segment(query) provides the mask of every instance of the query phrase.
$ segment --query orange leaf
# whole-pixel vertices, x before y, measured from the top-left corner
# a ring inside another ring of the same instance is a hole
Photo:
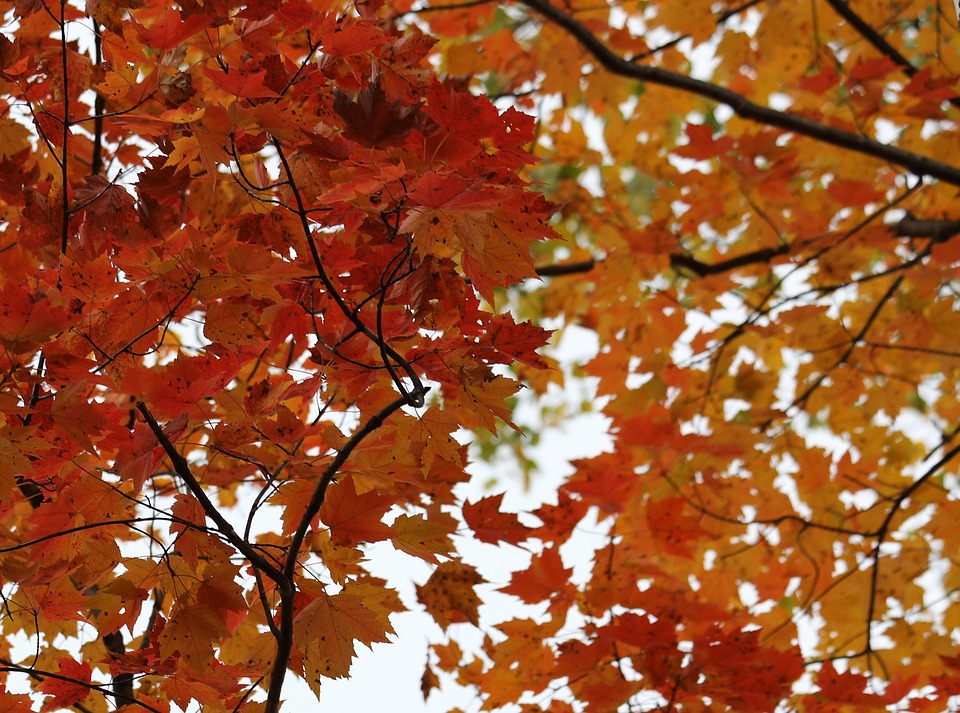
[[[394,633],[388,617],[403,608],[394,592],[379,585],[348,583],[342,591],[332,596],[321,593],[298,613],[294,622],[295,643],[304,653],[306,674],[309,681],[316,681],[319,677],[340,678],[348,675],[355,652],[355,641],[368,646],[373,643],[388,641],[388,635]]]
[[[434,564],[438,564],[437,554],[448,555],[454,548],[449,536],[456,530],[456,521],[448,514],[440,512],[431,514],[429,519],[420,514],[412,516],[400,515],[390,527],[393,534],[391,538],[395,548]]]
[[[357,495],[352,479],[329,487],[319,514],[321,521],[330,528],[331,538],[336,545],[353,547],[362,542],[375,542],[390,539],[392,535],[391,528],[382,521],[385,514],[392,504],[391,499],[372,490]]]
[[[459,562],[449,561],[439,565],[425,584],[416,586],[417,597],[440,627],[446,630],[451,624],[469,622],[475,626],[479,624],[479,610],[480,600],[473,588],[484,581],[473,567]]]
[[[214,656],[214,646],[219,645],[221,639],[229,634],[223,611],[206,604],[195,604],[182,607],[172,612],[158,640],[158,646],[163,656],[168,657],[178,653],[181,660],[194,671],[203,671],[210,663]]]

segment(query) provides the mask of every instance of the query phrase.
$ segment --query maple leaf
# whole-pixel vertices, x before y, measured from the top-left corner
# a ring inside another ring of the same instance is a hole
[[[639,650],[647,652],[655,648],[671,647],[675,645],[676,633],[673,625],[668,621],[661,619],[653,621],[649,615],[640,615],[628,612],[616,618],[601,630],[601,635],[610,637],[621,643],[634,647]]]
[[[129,437],[120,441],[122,445],[115,461],[116,472],[125,478],[131,479],[136,490],[140,490],[145,480],[155,473],[165,458],[165,452],[154,435],[146,424],[135,423]],[[188,420],[186,414],[181,413],[177,418],[164,424],[163,431],[171,442],[176,442],[185,430]]]
[[[715,158],[724,154],[733,148],[735,143],[733,138],[727,136],[714,140],[713,135],[713,129],[707,125],[687,124],[686,132],[689,139],[688,143],[673,150],[673,154],[696,160],[705,160]]]
[[[420,514],[412,516],[400,515],[389,528],[393,533],[391,540],[396,548],[433,564],[439,564],[438,554],[446,556],[454,549],[449,535],[456,529],[456,522],[453,517],[445,513],[433,513],[429,519]]]
[[[32,702],[27,694],[19,694],[9,693],[4,685],[0,685],[0,702],[2,702],[4,709],[10,713],[30,713]]]
[[[5,424],[0,429],[0,485],[5,493],[14,493],[17,487],[16,474],[27,475],[34,470],[34,464],[44,451],[50,450],[54,446],[44,439],[35,435],[38,431],[37,427],[18,428]]]
[[[500,493],[480,499],[475,503],[465,503],[463,507],[463,516],[466,523],[473,531],[479,541],[494,544],[501,542],[507,542],[514,545],[518,545],[530,537],[530,528],[521,524],[515,514],[501,512],[501,507],[504,494]]]
[[[370,146],[389,146],[402,143],[414,125],[417,107],[394,100],[389,101],[382,89],[379,80],[363,88],[354,102],[342,92],[334,94],[333,107],[343,120],[345,136]]]
[[[471,181],[455,176],[432,173],[421,178],[411,189],[412,202],[408,215],[400,227],[401,231],[413,233],[423,251],[429,253],[441,245],[462,248],[461,265],[465,274],[483,297],[493,304],[493,288],[506,286],[536,275],[530,250],[530,242],[553,237],[553,231],[546,223],[547,203],[515,187],[493,189],[477,180]]]
[[[455,368],[459,379],[449,391],[454,391],[445,403],[446,407],[459,409],[458,416],[462,424],[474,427],[482,427],[494,433],[497,429],[497,416],[515,430],[520,430],[510,420],[511,412],[504,401],[515,393],[520,386],[517,382],[506,377],[494,374],[490,368],[482,364],[452,355],[446,361],[446,366],[451,369]]]
[[[687,507],[687,501],[682,498],[673,498],[659,501],[648,509],[648,519],[651,533],[663,547],[665,551],[673,555],[685,557],[692,557],[693,553],[688,543],[710,533],[699,525],[699,518],[691,514],[683,514]]]
[[[866,693],[866,680],[861,676],[848,671],[838,672],[830,661],[824,663],[816,677],[816,683],[820,689],[818,697],[832,707],[838,704],[870,705],[872,699],[877,698],[872,694]]]
[[[424,701],[428,700],[430,692],[439,686],[439,680],[432,668],[427,664],[422,677],[420,689],[423,696]]]
[[[178,417],[183,415],[185,409],[218,392],[234,378],[245,361],[243,357],[224,356],[218,357],[210,353],[194,357],[180,356],[171,364],[142,373],[135,378],[132,374],[127,376],[126,385],[128,393],[143,394],[144,400],[149,402],[151,410],[159,417]]]
[[[514,573],[509,584],[501,588],[503,592],[515,595],[526,603],[531,604],[549,600],[563,600],[572,598],[572,586],[569,581],[573,569],[564,568],[560,555],[556,549],[546,549],[539,555],[534,556],[528,569],[522,572]]]
[[[134,28],[139,38],[146,46],[162,50],[171,50],[182,44],[186,40],[210,25],[214,18],[213,15],[197,13],[184,17],[182,11],[170,9],[163,13],[158,20],[154,22],[148,27],[137,24]]]
[[[68,658],[61,658],[58,662],[58,672],[61,677],[52,677],[42,681],[39,686],[40,691],[53,697],[43,704],[42,712],[72,706],[84,700],[89,695],[92,678],[92,669],[89,663]]]
[[[361,89],[356,99],[352,100],[344,93],[340,91],[335,92],[333,107],[343,120],[345,128],[345,136],[369,146],[389,146],[402,143],[409,131],[413,128],[417,109],[416,105],[388,99],[381,86],[380,80],[377,76],[373,82]]]
[[[798,650],[779,651],[772,648],[758,646],[759,632],[722,631],[719,626],[713,626],[696,644],[707,647],[706,668],[707,681],[713,680],[712,690],[728,702],[739,706],[741,710],[767,710],[770,702],[778,700],[784,696],[791,682],[804,667]],[[747,691],[738,683],[749,670],[753,685]]]
[[[144,0],[94,0],[86,5],[87,12],[108,29],[118,36],[123,36],[123,15],[125,10],[141,8],[144,4]]]
[[[403,610],[398,598],[392,591],[370,584],[358,584],[350,583],[340,592],[332,596],[321,593],[298,613],[294,623],[295,638],[304,655],[306,674],[309,681],[316,682],[320,677],[339,678],[347,676],[355,653],[355,641],[367,646],[388,641],[388,635],[395,633],[389,621],[389,614]]]
[[[412,435],[417,441],[425,445],[421,455],[425,468],[430,468],[435,457],[457,465],[463,465],[465,450],[452,435],[459,425],[459,420],[448,411],[433,406],[418,416],[417,425]]]
[[[43,342],[66,329],[73,320],[68,311],[45,292],[32,289],[24,283],[7,282],[0,290],[0,345],[15,353],[26,353],[34,350]]]
[[[277,98],[279,94],[265,85],[266,73],[263,69],[247,70],[240,68],[234,68],[229,71],[218,71],[204,67],[204,73],[212,80],[214,84],[228,93],[238,97],[259,98]]]
[[[475,626],[479,624],[479,608],[480,600],[474,588],[484,581],[475,568],[459,562],[450,561],[439,564],[425,584],[416,586],[417,597],[440,627],[446,631],[451,624],[469,622]]]
[[[383,522],[383,517],[392,504],[391,499],[373,491],[357,494],[352,480],[330,487],[320,511],[320,520],[330,528],[331,538],[337,545],[351,547],[363,542],[374,542],[390,539],[392,535],[390,527]]]
[[[172,612],[158,640],[158,646],[162,655],[167,657],[179,654],[181,660],[194,671],[202,671],[210,663],[214,656],[214,646],[218,645],[221,639],[230,633],[219,607],[206,604],[194,604],[181,607],[176,611]]]

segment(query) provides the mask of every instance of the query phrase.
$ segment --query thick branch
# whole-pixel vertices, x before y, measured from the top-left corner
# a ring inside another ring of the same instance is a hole
[[[768,262],[779,256],[789,254],[790,246],[785,244],[777,247],[757,250],[735,256],[717,263],[705,263],[687,254],[674,253],[669,256],[671,268],[682,269],[699,277],[721,274],[727,271],[753,264]],[[946,241],[960,233],[960,220],[945,220],[921,219],[908,216],[888,226],[894,235],[904,238],[927,238],[937,243]],[[594,260],[545,265],[535,269],[539,277],[559,277],[587,273],[595,268],[598,261]]]
[[[354,433],[324,471],[303,514],[289,546],[283,572],[284,579],[280,587],[281,596],[279,634],[277,638],[277,650],[270,676],[270,683],[264,713],[278,713],[285,672],[290,658],[293,642],[294,606],[294,587],[297,565],[300,551],[312,521],[318,514],[323,504],[327,490],[351,454],[367,436],[382,426],[386,419],[407,404],[407,398],[402,396],[379,411]]]
[[[175,447],[147,407],[142,401],[137,401],[137,407],[173,465],[176,472],[199,502],[205,513],[216,525],[219,532],[257,568],[279,584],[283,579],[283,574],[278,568],[238,534],[230,523],[212,502],[192,472],[188,463]]]
[[[133,677],[132,673],[119,673],[113,677],[113,694],[118,707],[125,705],[129,701],[136,700],[134,693]],[[123,636],[119,630],[100,637],[111,656],[120,659],[125,655],[126,649]]]
[[[565,276],[590,272],[596,265],[597,261],[593,260],[587,260],[585,261],[546,265],[536,268],[536,274],[541,277],[552,277]]]
[[[670,254],[670,264],[675,269],[682,268],[700,277],[721,274],[728,271],[753,264],[770,262],[775,257],[788,254],[790,249],[789,245],[784,244],[775,248],[766,248],[738,255],[718,263],[704,263],[684,254]]]
[[[822,124],[792,113],[782,112],[753,103],[741,95],[718,85],[656,67],[633,64],[612,51],[589,30],[575,19],[552,5],[546,0],[517,0],[527,6],[572,35],[593,57],[600,65],[613,74],[681,90],[727,105],[739,116],[748,120],[775,127],[842,148],[887,161],[900,166],[919,176],[929,176],[960,187],[960,168],[852,133]]]
[[[908,216],[899,221],[891,226],[894,233],[899,237],[914,238],[929,238],[936,242],[941,242],[960,234],[960,220],[930,220],[920,219]]]

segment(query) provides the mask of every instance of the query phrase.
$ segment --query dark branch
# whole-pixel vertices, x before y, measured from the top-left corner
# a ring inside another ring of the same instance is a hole
[[[444,5],[432,5],[410,10],[406,14],[421,14],[440,11],[448,11],[462,9],[467,9],[496,2],[494,0],[465,0],[467,1]]]
[[[199,502],[205,513],[216,525],[219,532],[256,567],[278,583],[283,579],[283,575],[278,568],[238,534],[230,523],[212,502],[192,472],[187,461],[177,450],[147,407],[142,401],[137,401],[137,407],[173,465],[175,471]]]
[[[715,275],[753,264],[767,263],[777,257],[789,254],[791,246],[785,244],[774,248],[766,248],[738,255],[717,263],[706,263],[696,259],[688,254],[670,254],[670,266],[679,271],[683,270],[698,277]],[[928,238],[935,242],[944,242],[960,233],[960,220],[940,220],[920,219],[908,216],[889,226],[894,235],[905,238]],[[586,260],[575,262],[546,265],[536,268],[536,274],[540,277],[556,277],[587,273],[596,267],[598,260]]]
[[[768,263],[775,257],[788,254],[790,249],[790,245],[782,245],[775,248],[766,248],[742,254],[715,264],[704,263],[684,254],[670,254],[670,265],[678,271],[682,268],[700,277],[715,275],[752,264],[763,263]]]
[[[918,69],[882,36],[877,30],[865,21],[852,9],[848,0],[827,0],[830,6],[852,27],[865,39],[879,51],[899,66],[906,75],[911,77],[918,73]],[[960,107],[960,98],[954,97],[948,100],[950,104],[956,107]]]
[[[890,227],[898,237],[918,238],[927,237],[936,242],[941,242],[960,234],[960,220],[925,220],[907,216]]]
[[[517,0],[571,34],[593,57],[600,65],[613,74],[681,90],[727,105],[740,117],[801,135],[832,145],[886,161],[902,167],[919,176],[929,176],[960,187],[960,168],[856,134],[825,125],[792,113],[782,112],[751,102],[741,95],[718,85],[660,68],[634,64],[613,52],[588,29],[572,17],[544,0]]]
[[[548,265],[536,268],[536,274],[541,277],[555,277],[587,273],[595,268],[597,261],[593,260],[587,260],[585,261]]]
[[[287,183],[294,197],[297,206],[294,212],[298,215],[304,237],[307,243],[320,280],[328,294],[334,301],[343,314],[352,322],[359,332],[368,337],[391,360],[400,367],[413,384],[413,388],[409,389],[391,372],[396,387],[404,397],[408,405],[418,408],[424,405],[424,398],[428,390],[424,385],[412,365],[368,327],[356,311],[350,308],[334,284],[323,266],[307,216],[309,212],[306,208],[299,188],[295,181],[281,142],[274,138],[273,143],[287,178]]]
[[[336,476],[351,454],[367,436],[382,426],[386,419],[407,404],[407,397],[401,396],[379,411],[354,433],[324,471],[303,514],[289,546],[283,572],[283,582],[278,582],[281,595],[279,633],[277,637],[277,650],[270,676],[270,684],[264,713],[275,713],[279,710],[281,693],[293,643],[294,603],[294,584],[299,555],[312,521],[318,514],[324,502],[326,493]]]
[[[133,678],[132,673],[119,673],[113,677],[113,693],[117,707],[123,706],[128,701],[136,700],[134,693]],[[119,630],[101,637],[106,649],[112,658],[120,659],[127,653],[123,636]]]

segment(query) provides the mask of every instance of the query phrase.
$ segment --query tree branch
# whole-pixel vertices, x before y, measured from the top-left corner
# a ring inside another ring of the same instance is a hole
[[[670,264],[676,271],[682,269],[699,277],[721,274],[727,271],[753,264],[768,262],[778,256],[789,254],[791,246],[786,244],[773,248],[767,248],[738,255],[717,263],[705,263],[687,254],[674,253],[669,256]],[[907,238],[928,238],[935,242],[944,242],[960,233],[960,220],[921,219],[908,216],[895,223],[889,225],[891,232],[898,237]],[[536,274],[541,277],[557,277],[588,273],[598,265],[598,260],[581,261],[546,265],[536,268]]]
[[[693,273],[699,277],[703,277],[720,274],[737,268],[759,263],[767,263],[775,257],[788,254],[790,250],[788,243],[774,248],[766,248],[741,254],[718,263],[704,263],[686,254],[670,254],[670,266],[677,270],[681,268]]]
[[[199,502],[205,513],[216,525],[219,532],[256,567],[279,584],[284,578],[283,573],[272,563],[236,532],[232,525],[212,502],[192,472],[187,461],[177,450],[143,401],[137,401],[137,407],[173,465],[175,471]]]
[[[325,289],[341,311],[354,325],[358,331],[365,335],[402,369],[413,384],[413,388],[408,390],[401,380],[394,377],[393,381],[408,405],[418,408],[424,406],[424,399],[427,389],[410,363],[387,343],[379,338],[363,321],[357,313],[348,306],[324,268],[307,218],[308,212],[281,143],[277,138],[272,141],[287,177],[287,184],[291,190],[297,205],[295,212],[299,218],[302,230],[319,277]]]
[[[718,85],[656,67],[634,64],[613,52],[589,30],[574,18],[550,4],[547,0],[517,0],[566,31],[580,43],[602,67],[613,74],[685,91],[726,105],[742,118],[812,138],[821,142],[883,160],[902,167],[919,176],[929,176],[960,187],[960,168],[955,167],[863,136],[821,124],[796,114],[779,111],[753,103],[741,95]]]
[[[555,277],[586,273],[591,271],[596,266],[597,261],[592,259],[584,261],[547,265],[536,268],[536,274],[541,277]]]
[[[300,550],[310,526],[322,507],[327,490],[333,482],[336,475],[352,453],[368,435],[382,426],[386,419],[408,403],[406,396],[401,396],[375,414],[351,436],[324,471],[303,514],[289,546],[283,572],[283,581],[278,583],[281,595],[279,633],[277,640],[278,647],[270,675],[270,683],[264,713],[278,713],[284,676],[292,650],[293,641],[295,577]]]
[[[939,220],[919,219],[908,215],[890,227],[898,237],[915,238],[929,238],[936,242],[943,242],[955,236],[960,234],[960,220]]]

